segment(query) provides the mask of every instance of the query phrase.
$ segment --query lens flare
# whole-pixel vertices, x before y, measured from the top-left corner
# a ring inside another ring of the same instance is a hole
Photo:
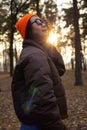
[[[57,46],[58,42],[57,44],[58,39],[58,35],[55,33],[51,31],[50,33],[47,41],[49,42],[47,43],[54,44],[52,45]]]

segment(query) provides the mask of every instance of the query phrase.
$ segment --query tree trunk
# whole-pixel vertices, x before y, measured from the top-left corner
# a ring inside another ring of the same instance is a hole
[[[40,13],[39,4],[40,0],[36,0],[36,8],[37,14],[40,18]]]
[[[10,46],[9,50],[10,62],[10,76],[14,75],[13,74],[13,67],[14,69],[13,64],[13,41],[14,35],[13,37],[14,34],[12,30],[11,29],[10,40]]]
[[[81,62],[81,43],[80,38],[79,25],[78,21],[79,19],[79,11],[77,5],[77,0],[73,0],[73,10],[74,22],[75,36],[75,63],[76,61],[75,66],[75,84],[76,86],[83,85],[82,77],[81,68],[82,63]]]
[[[14,21],[15,19],[13,18],[15,18],[13,14],[13,0],[11,0],[11,4],[10,2],[11,6],[10,4],[11,13],[11,17],[10,21],[11,19],[10,25],[11,23],[10,28],[10,46],[9,50],[10,64],[10,76],[14,75],[13,74],[13,69],[14,68],[13,64],[14,66],[13,61],[13,55],[14,57],[13,50],[13,44],[14,34],[15,30],[14,25],[15,22]]]

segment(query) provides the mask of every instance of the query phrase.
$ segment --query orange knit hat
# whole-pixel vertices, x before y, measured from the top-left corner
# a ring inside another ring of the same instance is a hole
[[[35,14],[27,14],[24,16],[19,20],[17,22],[15,26],[23,38],[24,39],[25,38],[25,34],[28,21],[29,21],[32,16],[38,16]]]

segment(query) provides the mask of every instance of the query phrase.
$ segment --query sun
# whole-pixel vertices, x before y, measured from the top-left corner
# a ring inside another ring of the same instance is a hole
[[[55,46],[57,46],[58,37],[57,33],[55,33],[51,31],[49,35],[48,40],[47,39],[48,43],[49,43]]]

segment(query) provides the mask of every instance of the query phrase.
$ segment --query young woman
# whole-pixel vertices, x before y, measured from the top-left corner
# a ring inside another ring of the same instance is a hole
[[[62,85],[60,77],[56,67],[51,59],[48,54],[46,49],[45,48],[46,41],[48,33],[48,28],[47,23],[40,18],[36,15],[32,14],[28,14],[23,17],[16,23],[16,27],[23,38],[24,39],[23,44],[23,48],[21,53],[20,58],[15,68],[12,83],[12,92],[13,102],[16,114],[19,119],[23,125],[22,124],[21,130],[67,130],[67,129],[61,120],[61,114],[59,109],[59,105],[60,103],[62,107],[62,104],[65,104],[65,109],[64,107],[60,108],[64,111],[63,112],[67,111],[65,93],[64,89]]]

